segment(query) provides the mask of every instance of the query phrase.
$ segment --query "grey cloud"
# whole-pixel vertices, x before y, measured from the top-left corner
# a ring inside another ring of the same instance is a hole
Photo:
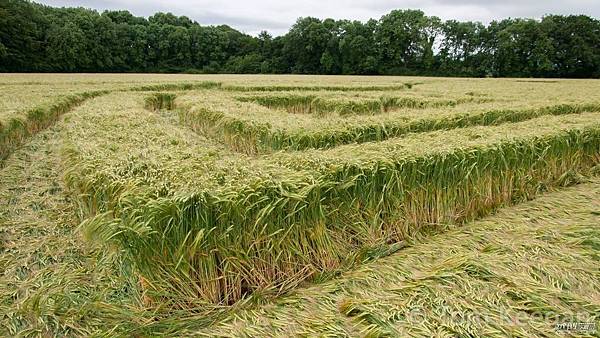
[[[210,11],[206,11],[193,16],[193,20],[197,21],[204,24],[212,24],[216,25],[225,24],[235,27],[240,27],[253,30],[260,29],[265,26],[278,29],[288,29],[290,25],[287,22],[267,19],[263,19],[248,17],[231,16],[221,13]]]

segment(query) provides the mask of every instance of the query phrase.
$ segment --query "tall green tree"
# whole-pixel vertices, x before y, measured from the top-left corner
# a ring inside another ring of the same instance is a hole
[[[395,10],[381,18],[375,32],[375,38],[379,46],[379,71],[384,74],[393,74],[414,73],[420,71],[429,71],[433,63],[433,47],[440,28],[440,20],[435,17],[427,17],[422,11],[416,10]]]
[[[340,25],[341,34],[339,42],[339,50],[342,60],[342,73],[347,74],[376,74],[377,70],[377,58],[378,54],[376,41],[374,35],[377,24],[376,20],[370,20],[365,24],[359,21],[342,21]]]
[[[552,48],[552,52],[549,56],[552,64],[552,71],[546,73],[547,76],[568,77],[580,78],[587,77],[600,77],[600,21],[583,15],[573,16],[563,16],[551,15],[543,18],[540,24],[543,31],[548,37]]]
[[[443,23],[441,27],[441,40],[437,57],[438,61],[438,71],[444,75],[475,76],[480,76],[485,75],[485,69],[482,68],[482,60],[485,56],[483,55],[486,40],[484,35],[486,28],[483,24],[472,22],[459,22],[455,20],[450,20]]]
[[[526,77],[543,76],[551,73],[552,65],[550,58],[554,51],[550,40],[542,29],[537,21],[530,19],[514,19],[512,20],[505,20],[498,25],[500,28],[496,33],[496,43],[494,56],[495,62],[494,74],[497,75],[517,77]]]
[[[49,24],[43,14],[43,8],[25,1],[19,0],[2,0],[0,3],[0,71],[37,71],[50,70],[45,61],[44,36]]]
[[[318,74],[322,69],[322,63],[323,55],[326,51],[331,37],[331,33],[327,28],[322,21],[316,18],[309,17],[298,19],[285,38],[285,43],[282,51],[294,61],[291,71],[294,73],[301,73]]]
[[[299,18],[286,35],[274,37],[263,31],[256,37],[245,34],[226,25],[203,26],[185,16],[158,12],[148,18],[136,17],[128,11],[98,11],[82,8],[55,8],[24,0],[2,0],[0,4],[0,72],[48,71],[71,72],[200,72],[334,74],[404,74],[460,76],[569,77],[600,77],[600,22],[596,19],[581,15],[574,16],[548,15],[541,20],[525,19],[510,19],[494,21],[487,25],[476,22],[441,21],[418,10],[394,10],[378,19],[365,22],[329,19]]]
[[[62,25],[53,24],[48,32],[47,40],[48,58],[53,69],[60,71],[73,72],[86,67],[90,64],[88,49],[85,43],[85,36],[82,30],[75,24],[70,21]]]

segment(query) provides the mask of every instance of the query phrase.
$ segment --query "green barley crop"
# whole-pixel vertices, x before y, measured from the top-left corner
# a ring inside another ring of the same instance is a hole
[[[346,121],[333,118],[327,119],[315,119],[311,117],[298,117],[298,113],[304,114],[309,113],[322,117],[334,110],[343,115],[342,111],[368,111],[372,109],[381,109],[381,101],[369,101],[374,103],[371,108],[369,103],[345,104],[337,108],[335,103],[323,103],[318,97],[308,96],[287,96],[271,99],[260,98],[260,103],[270,107],[287,106],[289,114],[296,116],[292,119],[288,117],[271,119],[247,117],[242,113],[237,115],[226,112],[234,107],[229,103],[207,106],[206,100],[199,104],[182,101],[178,109],[181,122],[200,133],[210,136],[226,144],[233,150],[249,154],[265,153],[281,150],[298,150],[314,148],[330,148],[346,144],[379,141],[402,136],[412,132],[422,132],[460,128],[480,125],[489,126],[512,122],[518,122],[547,115],[579,114],[585,112],[600,112],[600,103],[572,104],[562,104],[520,109],[495,109],[466,112],[457,109],[455,113],[437,114],[439,108],[430,112],[416,112],[411,116],[400,111],[398,119],[393,116],[380,120],[356,121]],[[322,126],[318,128],[319,123],[310,120],[322,121]],[[243,108],[244,113],[251,108]],[[276,123],[283,126],[274,127]]]
[[[152,110],[172,110],[174,107],[174,102],[176,95],[172,93],[155,93],[150,95],[145,98],[145,108]]]
[[[99,90],[70,95],[62,97],[51,103],[34,108],[28,111],[22,116],[16,116],[8,119],[0,123],[0,160],[4,159],[12,151],[18,146],[28,137],[56,121],[60,115],[70,110],[75,106],[90,98],[106,94],[109,91],[103,90]]]
[[[439,334],[469,336],[557,336],[556,323],[576,321],[597,323],[599,306],[594,300],[598,295],[597,239],[600,204],[600,181],[596,179],[589,183],[542,196],[538,200],[502,210],[492,217],[413,242],[411,246],[391,256],[367,264],[332,281],[303,288],[268,305],[235,312],[212,326],[195,328],[186,325],[190,320],[182,321],[179,329],[189,335],[238,337],[251,336],[286,337],[298,335],[331,336],[434,336]],[[159,329],[165,322],[147,327],[146,333]]]
[[[98,104],[97,114],[83,106],[81,124],[70,137],[67,182],[79,194],[82,208],[90,216],[98,214],[83,226],[91,236],[119,245],[136,265],[149,299],[165,301],[177,294],[181,306],[198,299],[214,303],[230,304],[252,293],[280,293],[305,280],[363,259],[362,253],[388,242],[398,242],[419,231],[423,225],[458,224],[488,214],[500,206],[531,197],[554,186],[571,184],[573,179],[598,164],[600,141],[597,113],[582,113],[572,117],[550,117],[495,127],[479,127],[419,134],[380,144],[349,146],[322,152],[281,153],[254,159],[221,151],[221,156],[207,157],[212,146],[206,144],[196,149],[164,127],[151,134],[145,128],[155,128],[156,118],[128,122],[126,131],[131,135],[143,135],[142,139],[114,135],[110,142],[121,141],[128,157],[110,155],[111,150],[89,145],[102,144],[99,133],[89,133],[85,124],[100,124],[110,135],[130,115],[135,99],[121,111]],[[120,100],[107,97],[108,102]],[[421,142],[429,143],[425,150]]]
[[[254,102],[269,108],[277,109],[281,108],[292,114],[313,114],[317,116],[340,115],[340,116],[357,115],[374,115],[386,113],[390,111],[406,108],[413,109],[424,109],[430,107],[451,107],[470,102],[487,102],[491,100],[485,99],[469,97],[452,100],[429,100],[411,97],[401,97],[383,96],[374,99],[352,100],[328,99],[311,95],[302,96],[300,95],[283,95],[279,96],[273,95],[263,96],[244,96],[236,99],[242,102]]]
[[[594,237],[595,187],[570,192],[504,212],[500,209],[544,195],[553,190],[586,182],[600,172],[600,108],[597,81],[556,80],[541,83],[510,79],[452,79],[385,77],[337,77],[209,75],[7,75],[0,80],[0,148],[5,168],[1,168],[0,243],[0,335],[137,335],[261,335],[472,335],[552,335],[552,329],[535,320],[527,327],[475,321],[448,322],[448,313],[485,313],[498,320],[500,312],[587,313],[593,321],[597,312],[594,260],[598,255]],[[404,317],[418,304],[426,320],[415,324]],[[492,221],[473,221],[499,211]],[[465,230],[446,231],[468,223]],[[577,261],[579,269],[566,271]],[[294,295],[272,299],[293,291]],[[351,277],[337,279],[344,272]]]
[[[315,86],[306,86],[308,85],[298,86],[275,85],[267,86],[238,86],[230,85],[222,87],[224,90],[238,92],[275,92],[298,91],[330,91],[353,92],[378,91],[396,91],[413,88],[413,86],[422,83],[412,83],[408,82],[400,85],[384,86],[325,86],[321,85]]]

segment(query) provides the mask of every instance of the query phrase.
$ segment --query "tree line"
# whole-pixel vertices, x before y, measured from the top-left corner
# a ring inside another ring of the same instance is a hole
[[[357,74],[522,77],[559,77],[582,78],[600,77],[600,20],[584,15],[547,15],[540,20],[513,18],[492,22],[487,25],[477,22],[444,21],[417,10],[394,10],[378,19],[365,22],[347,20],[319,19],[311,17],[299,18],[286,35],[275,37],[264,31],[254,38],[225,25],[203,26],[187,17],[159,12],[147,18],[134,16],[129,11],[98,11],[82,8],[55,8],[23,0],[2,0],[0,4],[0,72],[154,72],[233,73]]]

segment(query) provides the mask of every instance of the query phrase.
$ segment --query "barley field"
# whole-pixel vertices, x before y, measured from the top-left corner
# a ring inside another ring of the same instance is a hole
[[[597,335],[600,302],[600,80],[555,80],[332,76],[41,74],[2,74],[0,86],[0,336],[343,336],[560,336],[574,333],[559,329],[563,323],[593,323],[593,328],[577,334]]]

